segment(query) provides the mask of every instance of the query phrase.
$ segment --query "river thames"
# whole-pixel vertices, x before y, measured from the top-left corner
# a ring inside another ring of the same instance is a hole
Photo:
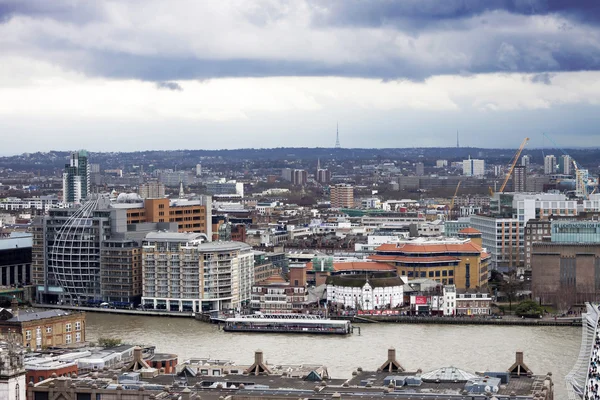
[[[273,364],[321,364],[327,366],[330,375],[337,378],[350,378],[353,370],[360,366],[367,370],[375,370],[386,360],[388,347],[396,347],[398,360],[408,371],[415,371],[420,368],[425,371],[444,366],[454,366],[470,371],[503,371],[510,367],[514,361],[516,351],[521,350],[525,352],[525,363],[537,374],[553,373],[556,400],[566,398],[564,377],[573,366],[579,351],[581,340],[581,327],[536,327],[514,326],[470,325],[361,324],[362,335],[355,334],[347,337],[279,334],[227,333],[219,330],[217,326],[200,322],[190,318],[176,318],[87,313],[87,341],[95,341],[100,337],[113,337],[122,339],[124,343],[134,344],[155,345],[158,352],[177,354],[180,362],[190,357],[207,357],[232,360],[239,364],[252,363],[254,350],[259,349],[264,351],[266,362]]]

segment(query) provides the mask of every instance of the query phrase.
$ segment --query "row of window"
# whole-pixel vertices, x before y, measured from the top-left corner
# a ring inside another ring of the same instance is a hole
[[[428,276],[427,275],[427,271],[416,271],[413,275],[413,271],[401,271],[401,275],[411,277],[424,277],[431,277],[429,278],[437,277],[441,277],[454,276],[454,270],[438,270],[434,271],[428,271]]]
[[[72,327],[74,326],[70,323],[66,323],[65,326],[65,332],[68,333],[72,332]],[[26,340],[31,340],[32,336],[32,331],[30,330],[26,330],[25,334],[26,338]],[[81,328],[81,322],[76,320],[75,325],[75,330],[80,332]],[[52,334],[52,326],[48,326],[45,328],[46,334]],[[41,328],[37,328],[36,333],[37,335],[41,335]]]

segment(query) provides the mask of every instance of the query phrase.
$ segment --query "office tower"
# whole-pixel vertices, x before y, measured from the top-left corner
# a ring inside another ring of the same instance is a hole
[[[513,192],[521,193],[522,192],[526,192],[527,166],[520,165],[522,166],[515,166],[513,173]]]
[[[139,196],[143,199],[164,198],[165,196],[165,185],[159,182],[147,182],[139,186],[138,192]]]
[[[66,203],[73,203],[78,204],[88,196],[90,188],[90,170],[88,162],[88,153],[84,150],[71,153],[69,164],[65,164],[65,170],[63,174],[63,201]]]
[[[416,165],[416,175],[419,176],[423,176],[424,174],[424,163],[422,162],[417,162]]]
[[[281,175],[282,179],[292,182],[292,177],[293,169],[289,168],[283,168],[282,171]]]
[[[531,156],[529,155],[523,155],[521,158],[521,165],[525,167],[527,171],[528,170],[529,170],[531,162]]]
[[[485,172],[485,164],[484,160],[476,159],[469,159],[467,160],[463,160],[463,175],[468,176],[484,176]]]
[[[572,160],[570,156],[568,155],[563,155],[559,157],[558,169],[558,173],[566,175],[571,175],[572,173]]]
[[[546,155],[544,159],[544,174],[554,174],[556,171],[556,157],[553,155]]]
[[[331,208],[350,208],[354,207],[354,190],[353,186],[345,184],[339,184],[332,187],[330,195],[331,197]]]
[[[444,168],[448,166],[448,160],[440,159],[441,160],[436,160],[436,168]]]

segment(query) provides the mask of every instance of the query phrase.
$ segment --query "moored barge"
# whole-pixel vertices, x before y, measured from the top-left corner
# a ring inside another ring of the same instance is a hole
[[[292,333],[315,334],[328,334],[347,335],[352,333],[352,326],[350,321],[342,320],[332,320],[309,315],[287,314],[259,314],[261,315],[242,316],[227,318],[224,322],[223,330],[229,332],[246,332],[269,333]]]

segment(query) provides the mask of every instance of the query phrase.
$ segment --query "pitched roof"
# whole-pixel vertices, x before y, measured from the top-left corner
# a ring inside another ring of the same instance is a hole
[[[25,322],[55,317],[59,316],[70,315],[71,313],[67,311],[58,309],[51,309],[53,310],[37,311],[32,311],[28,312],[20,311],[18,316],[14,316],[14,317],[7,320],[7,322]]]

